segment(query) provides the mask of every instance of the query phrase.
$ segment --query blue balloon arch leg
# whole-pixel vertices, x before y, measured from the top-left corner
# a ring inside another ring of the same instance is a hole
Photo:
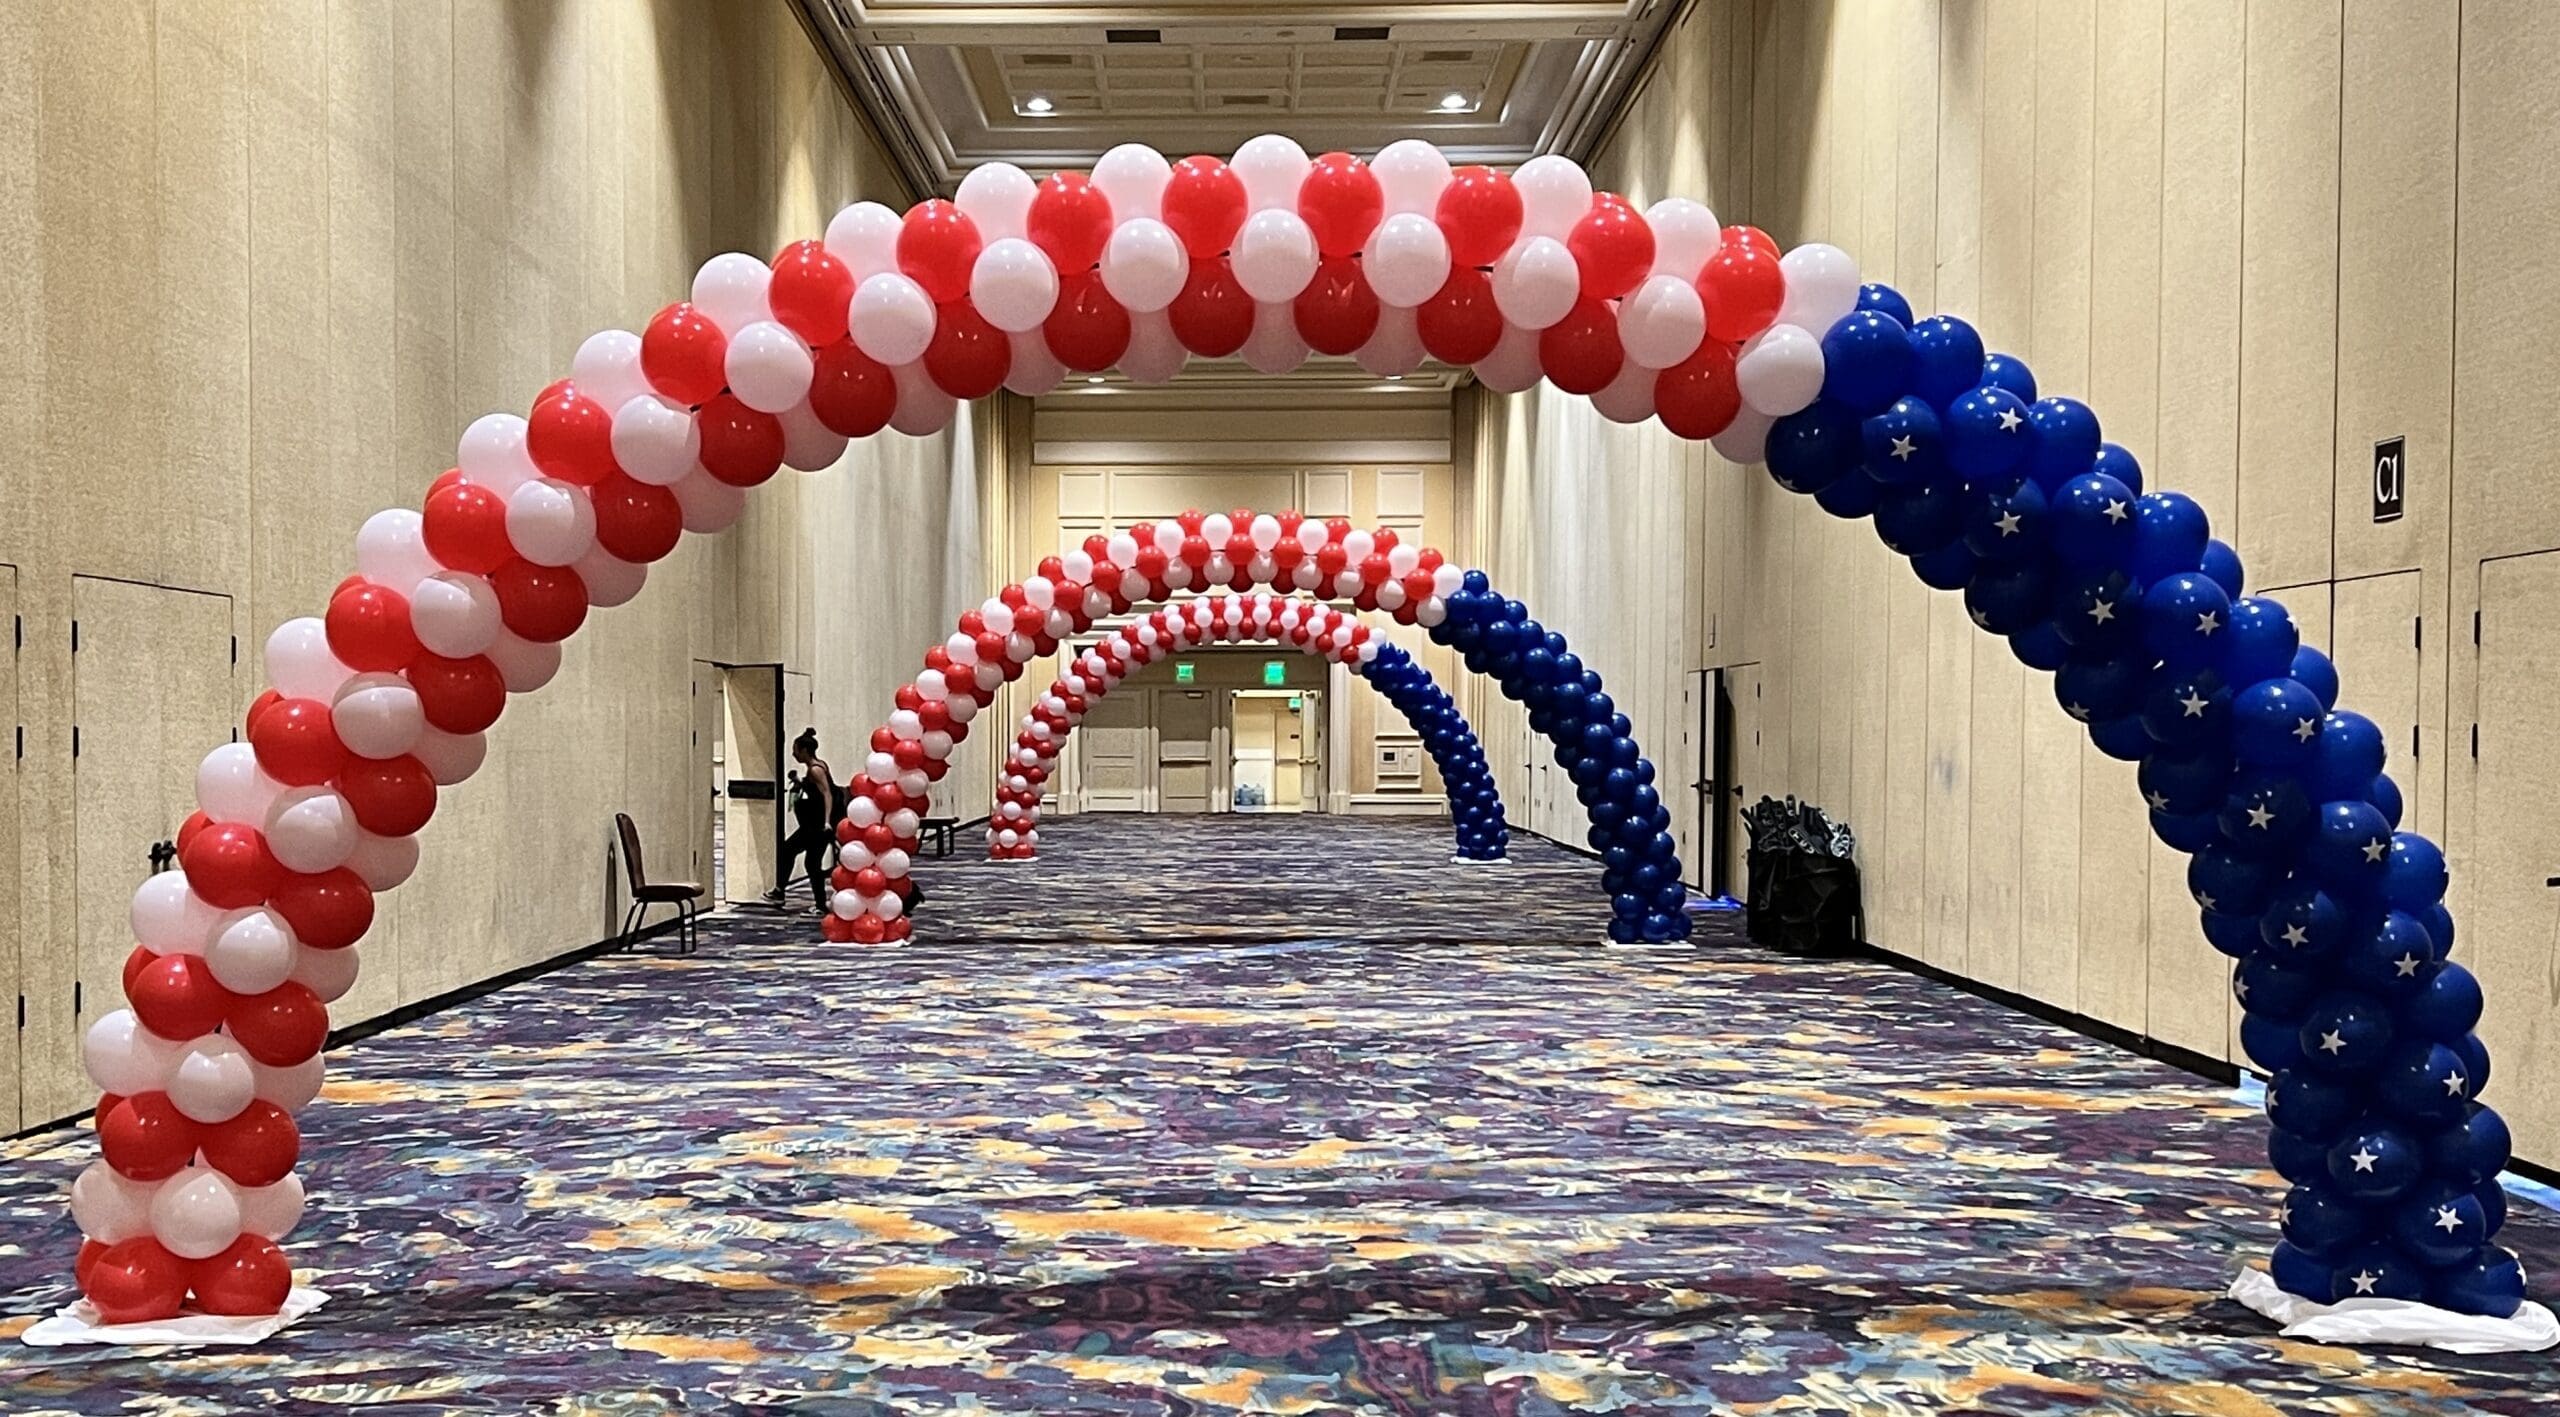
[[[1360,672],[1415,730],[1439,772],[1452,814],[1456,859],[1494,862],[1506,857],[1509,835],[1501,799],[1477,737],[1452,700],[1431,675],[1400,646],[1384,642],[1373,660],[1360,667]]]
[[[2448,957],[2455,942],[2443,852],[2424,836],[2399,830],[2402,794],[2386,773],[2383,734],[2362,715],[2337,709],[2338,675],[2274,599],[2245,595],[2242,563],[2190,497],[2145,489],[2140,465],[2077,400],[2042,396],[2023,361],[1986,350],[1970,325],[1944,315],[1916,321],[1900,294],[1876,284],[1825,334],[1822,396],[1770,428],[1765,456],[1773,478],[1840,517],[1872,517],[1875,533],[1932,587],[1962,592],[1970,617],[2031,667],[2052,672],[2056,698],[2107,755],[2135,762],[2156,835],[2190,856],[2187,878],[2208,941],[2235,962],[2246,1055],[2268,1072],[2269,1159],[2289,1184],[2271,1275],[2284,1290],[2322,1302],[2381,1295],[2505,1318],[2521,1305],[2525,1282],[2515,1256],[2492,1243],[2506,1212],[2498,1175],[2510,1156],[2508,1127],[2476,1098],[2490,1077],[2478,980]]]

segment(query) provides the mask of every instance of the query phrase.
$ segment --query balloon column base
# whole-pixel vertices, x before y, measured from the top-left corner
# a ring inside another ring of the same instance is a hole
[[[2560,1321],[2546,1305],[2527,1300],[2507,1319],[2461,1313],[2408,1299],[2356,1298],[2333,1304],[2318,1303],[2282,1290],[2265,1270],[2245,1267],[2231,1284],[2227,1296],[2280,1325],[2283,1336],[2346,1346],[2398,1345],[2425,1346],[2466,1355],[2540,1351],[2560,1344]]]
[[[267,1339],[321,1307],[329,1297],[321,1290],[297,1286],[290,1292],[280,1313],[238,1316],[210,1314],[188,1310],[166,1319],[119,1324],[100,1323],[98,1310],[85,1297],[28,1327],[20,1336],[24,1344],[40,1347],[83,1345],[162,1346],[180,1347],[254,1344]]]
[[[1487,866],[1501,866],[1510,864],[1507,856],[1473,857],[1453,854],[1450,859],[1453,864]]]

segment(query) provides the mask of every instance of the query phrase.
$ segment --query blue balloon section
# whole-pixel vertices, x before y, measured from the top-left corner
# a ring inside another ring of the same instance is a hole
[[[1457,592],[1446,598],[1447,617],[1428,631],[1435,641],[1458,649],[1469,669],[1496,682],[1505,696],[1528,707],[1530,727],[1552,742],[1556,763],[1567,770],[1589,815],[1588,843],[1604,858],[1603,886],[1613,902],[1608,937],[1623,944],[1687,939],[1691,928],[1670,814],[1655,783],[1655,767],[1639,751],[1627,717],[1617,711],[1597,672],[1586,668],[1561,635],[1532,620],[1523,604],[1494,593],[1484,572],[1471,569]]]
[[[2024,361],[1988,350],[1965,322],[1941,315],[1911,323],[1900,295],[1874,285],[1826,335],[1823,396],[1770,429],[1768,463],[1777,480],[1839,516],[1872,514],[1877,535],[1932,586],[1962,593],[1977,625],[2007,637],[2023,663],[2053,672],[2056,698],[2108,755],[2136,762],[2156,834],[2191,858],[2187,881],[2213,948],[2235,959],[2246,1054],[2269,1071],[2270,1161],[2289,1183],[2271,1274],[2285,1290],[2323,1303],[2378,1294],[2505,1318],[2524,1298],[2517,1258],[2491,1242],[2505,1214],[2497,1176],[2509,1159],[2507,1126],[2476,1099],[2488,1077],[2477,980],[2454,961],[2443,854],[2427,838],[2396,829],[2402,803],[2374,724],[2336,708],[2337,674],[2273,599],[2243,595],[2242,565],[2192,499],[2146,490],[2134,455],[2103,439],[2096,414],[2078,401],[2041,395]],[[1584,766],[1621,748],[1601,694],[1531,655],[1540,636],[1515,603],[1492,597],[1474,577],[1439,631],[1542,712],[1576,781],[1615,781],[1611,768]],[[1657,814],[1607,784],[1594,801],[1594,830],[1646,860]],[[1870,482],[1883,490],[1862,502],[1827,490]]]
[[[1501,800],[1478,739],[1448,694],[1404,649],[1392,643],[1381,643],[1377,655],[1359,671],[1401,714],[1420,737],[1442,779],[1454,823],[1456,857],[1466,860],[1488,861],[1504,859],[1509,837]]]

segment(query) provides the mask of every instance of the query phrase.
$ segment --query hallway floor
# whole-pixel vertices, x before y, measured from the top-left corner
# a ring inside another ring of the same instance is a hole
[[[2267,1243],[2277,1195],[2254,1112],[2223,1089],[1886,966],[1788,961],[1714,938],[1671,953],[1597,949],[1596,865],[1535,841],[1502,867],[1450,866],[1445,823],[1312,817],[1085,818],[1047,825],[1039,863],[925,862],[924,942],[874,951],[812,943],[813,921],[748,914],[712,922],[694,958],[612,956],[551,974],[334,1054],[328,1098],[305,1116],[314,1202],[293,1251],[332,1302],[262,1348],[169,1355],[0,1345],[0,1411],[205,1411],[1378,1413],[2531,1412],[2550,1390],[2552,1359],[2354,1352],[2282,1340],[2220,1293],[2239,1254]],[[95,1145],[83,1128],[0,1150],[0,1313],[10,1334],[60,1304],[74,1235],[59,1198]],[[2560,1266],[2560,1216],[2519,1205],[2508,1232],[2545,1297]]]

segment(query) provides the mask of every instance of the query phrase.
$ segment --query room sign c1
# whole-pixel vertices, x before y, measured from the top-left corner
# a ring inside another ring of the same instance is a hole
[[[2378,524],[2400,520],[2405,511],[2405,437],[2396,437],[2376,443],[2374,448],[2373,469],[2373,521]]]

